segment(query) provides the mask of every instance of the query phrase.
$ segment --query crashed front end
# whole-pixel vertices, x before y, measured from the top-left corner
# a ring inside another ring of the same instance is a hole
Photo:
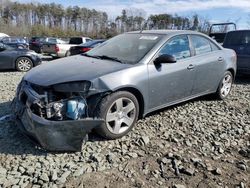
[[[23,80],[19,85],[17,89],[16,96],[13,102],[13,108],[19,128],[27,135],[35,140],[44,148],[51,151],[80,151],[82,146],[83,141],[87,139],[87,134],[94,128],[104,123],[104,120],[95,118],[93,114],[93,110],[97,104],[100,96],[90,95],[89,90],[91,83],[88,81],[82,81],[69,83],[57,84],[52,86],[44,87],[33,84],[27,81]]]

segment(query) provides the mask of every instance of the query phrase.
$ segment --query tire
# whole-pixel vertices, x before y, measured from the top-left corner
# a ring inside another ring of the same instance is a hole
[[[71,55],[70,51],[67,51],[65,55],[65,57],[67,57]]]
[[[21,57],[17,59],[16,62],[16,69],[21,72],[26,72],[33,68],[33,64],[32,60],[26,57]]]
[[[128,133],[133,127],[137,121],[138,120],[139,110],[139,105],[137,100],[135,96],[132,94],[128,92],[124,91],[120,91],[111,94],[103,98],[97,107],[96,113],[96,117],[104,119],[106,121],[102,125],[95,129],[96,133],[103,137],[107,139],[115,139],[120,138]]]
[[[226,71],[221,80],[217,90],[215,94],[216,98],[220,100],[224,100],[230,93],[232,87],[233,81],[233,76],[231,72],[230,71]]]

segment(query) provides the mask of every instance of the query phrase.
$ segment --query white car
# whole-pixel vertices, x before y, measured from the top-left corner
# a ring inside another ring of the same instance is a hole
[[[5,37],[9,37],[10,36],[4,33],[0,33],[0,39]]]
[[[64,43],[48,44],[44,44],[43,47],[43,53],[50,55],[55,58],[60,57],[65,57],[70,56],[70,48],[77,45],[91,41],[93,39],[86,37],[72,37],[71,39],[70,37],[69,43]]]

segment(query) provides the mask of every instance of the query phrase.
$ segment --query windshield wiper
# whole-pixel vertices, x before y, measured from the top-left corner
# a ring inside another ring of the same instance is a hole
[[[124,63],[122,61],[115,57],[105,56],[107,55],[102,55],[97,57],[101,58],[99,59],[103,59],[115,61],[120,63]]]
[[[102,59],[114,61],[121,63],[125,63],[123,62],[117,58],[116,57],[112,57],[104,55],[90,55],[86,53],[81,54],[84,56],[100,59]]]
[[[94,55],[90,55],[86,53],[82,53],[84,54],[80,54],[87,57],[97,58],[98,59],[102,59],[98,56]]]

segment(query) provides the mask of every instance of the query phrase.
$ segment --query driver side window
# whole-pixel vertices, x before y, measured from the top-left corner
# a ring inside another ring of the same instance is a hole
[[[191,54],[189,46],[189,41],[187,36],[185,35],[179,35],[181,36],[176,36],[172,38],[164,45],[160,51],[159,55],[166,54],[174,56],[176,59],[177,60],[183,59],[186,58],[191,57]]]

